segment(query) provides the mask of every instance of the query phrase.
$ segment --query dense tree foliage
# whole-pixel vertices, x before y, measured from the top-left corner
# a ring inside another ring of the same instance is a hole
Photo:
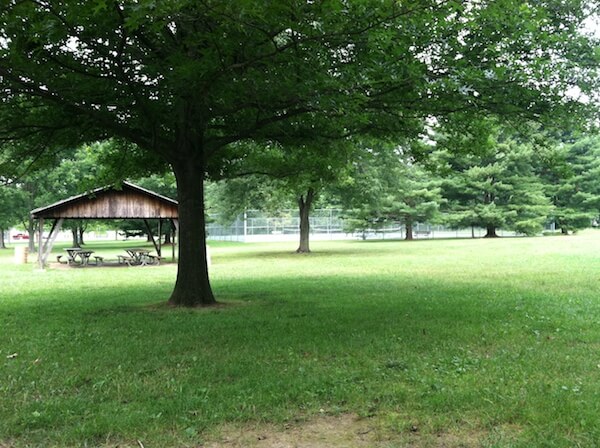
[[[394,225],[404,227],[407,240],[413,240],[413,227],[416,223],[431,222],[439,215],[440,206],[444,201],[441,195],[440,182],[415,161],[405,148],[380,144],[365,151],[362,157],[355,162],[351,173],[338,190],[349,209],[346,215],[347,230],[375,230],[380,227]]]
[[[231,217],[252,206],[259,209],[268,209],[273,202],[287,197],[298,208],[300,239],[296,253],[310,253],[310,211],[322,192],[345,175],[350,161],[355,155],[356,147],[348,138],[341,140],[318,144],[289,145],[285,146],[273,143],[267,145],[253,144],[237,145],[238,156],[229,167],[228,177],[234,177],[222,183],[217,190],[221,197],[217,204],[227,204],[221,207],[222,215]],[[241,160],[241,167],[236,163]]]
[[[405,239],[413,240],[413,228],[416,223],[423,222],[433,222],[439,215],[440,205],[444,202],[438,180],[434,179],[418,165],[412,164],[407,164],[395,173],[396,182],[388,188],[388,193],[384,199],[384,211],[386,218],[404,225],[406,232]]]
[[[5,239],[5,232],[20,222],[21,214],[23,206],[23,195],[21,190],[12,185],[13,186],[0,185],[0,249],[6,248]]]
[[[543,131],[533,123],[523,127],[529,130],[526,136],[508,128],[502,128],[492,120],[480,128],[480,134],[469,138],[439,134],[411,148],[389,150],[380,145],[365,151],[354,161],[352,173],[337,186],[337,191],[346,209],[346,228],[350,231],[378,231],[383,228],[397,228],[401,223],[410,239],[412,224],[439,222],[456,229],[473,228],[484,228],[488,237],[497,236],[497,229],[511,230],[524,235],[536,234],[553,222],[565,233],[590,226],[598,217],[600,208],[598,138],[567,135],[557,138],[555,133]]]
[[[565,234],[570,232],[589,227],[592,220],[597,219],[600,213],[600,143],[599,137],[586,137],[564,143],[559,141],[551,150],[552,157],[545,164],[541,174],[547,184],[546,193],[553,203],[553,220],[558,228]]]
[[[577,119],[588,105],[564,95],[575,86],[588,95],[595,93],[597,60],[593,42],[579,34],[580,24],[597,2],[550,0],[525,3],[515,0],[473,1],[330,1],[236,2],[177,0],[166,2],[148,1],[52,1],[8,0],[0,11],[0,141],[24,142],[19,151],[35,157],[49,146],[67,147],[115,136],[161,158],[171,166],[177,179],[181,241],[179,271],[170,303],[189,306],[213,303],[204,250],[204,179],[227,171],[237,141],[277,142],[290,146],[342,138],[353,133],[416,137],[428,116],[461,126],[471,119],[491,113],[511,118],[548,116],[558,120]]]
[[[498,228],[510,229],[523,234],[534,234],[541,231],[550,214],[550,202],[544,193],[544,184],[535,171],[535,154],[530,144],[522,144],[501,135],[492,139],[489,145],[469,154],[457,155],[442,151],[435,156],[444,161],[446,173],[443,177],[442,189],[448,202],[446,210],[447,221],[455,228],[480,227],[487,229],[486,237],[496,237]]]
[[[213,182],[207,184],[207,212],[215,218],[218,223],[224,225],[232,223],[240,214],[247,210],[257,210],[275,215],[283,209],[289,209],[294,207],[293,199],[283,187],[277,179],[260,175],[248,175],[241,177]]]
[[[79,148],[67,157],[63,157],[58,166],[45,168],[42,172],[27,176],[34,179],[40,174],[45,175],[44,191],[35,195],[35,201],[38,206],[43,206],[80,194],[97,187],[96,180],[99,176],[100,167],[96,162],[96,155],[99,150],[92,145],[87,145]],[[84,242],[83,236],[89,221],[68,219],[62,226],[72,232],[72,247],[80,247]]]

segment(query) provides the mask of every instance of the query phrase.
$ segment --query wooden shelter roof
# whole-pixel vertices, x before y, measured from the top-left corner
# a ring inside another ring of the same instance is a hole
[[[44,218],[99,219],[178,219],[178,202],[174,200],[138,186],[128,182],[123,182],[120,190],[113,186],[99,188],[90,192],[68,198],[50,205],[32,210],[31,214],[34,219]]]

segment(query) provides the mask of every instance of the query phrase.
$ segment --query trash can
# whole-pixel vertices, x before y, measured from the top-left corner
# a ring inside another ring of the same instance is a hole
[[[14,263],[17,264],[26,264],[28,261],[28,247],[26,246],[16,246],[15,248],[14,259]]]

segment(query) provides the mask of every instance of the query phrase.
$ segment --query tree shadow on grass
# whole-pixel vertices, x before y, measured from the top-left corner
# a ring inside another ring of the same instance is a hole
[[[310,253],[296,253],[294,248],[290,247],[289,251],[279,249],[270,251],[219,253],[215,253],[212,258],[216,261],[221,260],[225,261],[230,260],[248,260],[252,259],[263,260],[274,260],[278,259],[287,260],[300,260],[304,259],[316,261],[320,259],[342,256],[353,257],[358,257],[373,256],[380,253],[380,249],[374,248],[357,247],[352,249],[347,248],[341,249],[333,249],[329,248],[325,249],[312,249]]]
[[[204,311],[168,308],[159,304],[155,285],[135,285],[133,293],[117,286],[86,290],[84,297],[79,290],[33,304],[24,301],[0,317],[5,331],[0,348],[19,354],[4,367],[8,376],[23,375],[21,390],[55,379],[45,387],[61,391],[51,403],[62,411],[37,431],[59,431],[86,421],[98,422],[94,429],[102,434],[115,429],[101,423],[108,414],[130,415],[133,406],[143,427],[171,428],[181,425],[182,414],[191,420],[184,427],[201,424],[209,428],[223,421],[277,420],[280,416],[316,412],[322,407],[373,412],[410,404],[404,396],[415,393],[425,409],[435,409],[440,396],[453,401],[454,387],[462,375],[475,377],[468,390],[474,395],[489,374],[507,382],[503,367],[492,367],[487,375],[478,370],[498,351],[516,372],[520,363],[512,332],[534,344],[537,337],[524,331],[527,318],[521,292],[504,288],[501,299],[492,289],[474,281],[433,283],[425,276],[398,276],[384,283],[376,274],[359,278],[349,276],[270,279],[224,279],[215,283],[215,291],[225,306]],[[26,433],[41,402],[32,393],[30,398],[15,401],[13,413]],[[445,407],[444,413],[457,418],[473,406],[470,400]],[[529,297],[532,310],[544,296],[541,292],[538,297]],[[125,424],[118,432],[127,437],[128,428]],[[85,404],[85,416],[76,413]],[[129,431],[140,432],[140,425]]]

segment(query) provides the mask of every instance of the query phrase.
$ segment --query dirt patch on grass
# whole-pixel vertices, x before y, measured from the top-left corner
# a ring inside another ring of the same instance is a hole
[[[513,446],[518,439],[522,429],[508,424],[488,430],[473,427],[429,432],[414,425],[391,428],[385,417],[363,418],[353,414],[344,414],[335,416],[323,416],[307,421],[277,425],[273,424],[256,424],[243,426],[225,425],[216,430],[213,435],[205,434],[203,443],[176,441],[169,438],[156,444],[142,440],[115,440],[94,445],[100,448],[148,448],[156,446],[173,448],[177,447],[198,448],[478,448],[492,446]],[[34,446],[24,441],[18,443],[0,440],[0,448],[17,448]],[[50,442],[43,446],[52,447],[73,447],[81,445],[56,445]]]
[[[200,446],[204,448],[219,448],[223,447],[240,448],[331,448],[335,447],[352,448],[399,448],[403,447],[418,448],[473,448],[480,447],[484,441],[489,440],[489,434],[483,431],[468,430],[457,432],[449,432],[421,434],[419,428],[413,427],[403,431],[394,431],[384,427],[377,419],[366,419],[350,414],[338,416],[323,416],[307,422],[281,425],[263,425],[241,428],[221,427],[220,436]]]
[[[218,440],[206,443],[203,447],[208,448],[228,447],[237,448],[297,448],[304,447],[308,448],[345,447],[373,447],[380,446],[375,439],[374,428],[369,424],[369,420],[360,419],[352,415],[343,415],[341,416],[323,416],[308,422],[280,425],[260,425],[242,428],[224,427]]]

